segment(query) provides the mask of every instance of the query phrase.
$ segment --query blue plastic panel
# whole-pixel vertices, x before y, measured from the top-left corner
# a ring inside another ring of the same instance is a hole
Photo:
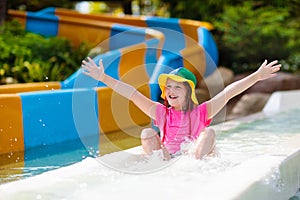
[[[83,74],[81,69],[79,69],[64,81],[60,83],[62,86],[61,89],[80,88],[102,87],[106,85],[105,84]],[[118,71],[120,60],[121,54],[120,50],[113,50],[115,51],[110,51],[106,53],[100,55],[93,58],[94,62],[98,65],[99,64],[99,60],[102,59],[103,64],[105,68],[105,72],[109,75],[117,79],[119,79],[119,75]]]
[[[185,46],[185,42],[184,35],[181,28],[179,23],[179,19],[175,18],[168,18],[152,17],[148,17],[146,20],[147,26],[162,32],[165,36],[165,42],[163,48],[165,50],[171,52],[178,52],[184,48]]]
[[[110,50],[112,50],[125,47],[136,44],[141,43],[145,41],[145,29],[143,28],[135,27],[131,26],[127,26],[119,24],[116,24],[112,26],[112,28],[110,38]]]
[[[40,34],[44,36],[56,36],[58,32],[59,19],[57,16],[51,15],[39,15],[35,13],[29,12],[27,12],[26,26],[26,30],[32,32]]]
[[[55,15],[56,8],[54,7],[50,7],[43,9],[38,11],[37,13],[36,11],[36,15]]]
[[[198,33],[199,43],[205,49],[206,65],[206,70],[205,77],[213,73],[216,68],[218,64],[218,60],[219,58],[217,46],[210,32],[205,28],[202,27],[198,29]]]
[[[56,91],[20,93],[22,104],[24,135],[25,150],[34,147],[53,144],[75,139],[79,139],[90,136],[98,138],[95,143],[99,144],[99,133],[97,107],[96,101],[97,93],[92,89],[86,89],[84,90],[76,90],[76,92],[71,90],[64,90]]]
[[[157,58],[158,50],[159,50],[158,47],[160,41],[157,39],[150,39],[152,40],[147,40],[146,43],[147,47],[145,59],[146,69],[148,75],[150,78],[152,74],[158,60]]]

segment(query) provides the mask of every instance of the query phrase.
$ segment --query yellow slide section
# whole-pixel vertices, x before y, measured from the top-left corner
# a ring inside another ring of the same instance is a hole
[[[23,125],[22,122],[22,109],[21,100],[19,96],[15,94],[5,94],[1,95],[0,96],[0,114],[1,112],[0,119],[0,154],[9,152],[6,150],[10,150],[10,152],[14,152],[23,151],[24,149]]]
[[[38,91],[47,90],[51,90],[60,89],[61,87],[60,82],[38,82],[34,83],[29,83],[17,84],[1,85],[0,90],[0,94],[8,94],[24,92]]]

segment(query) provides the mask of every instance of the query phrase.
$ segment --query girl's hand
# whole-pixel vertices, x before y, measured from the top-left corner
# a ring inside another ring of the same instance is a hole
[[[281,64],[277,64],[278,62],[277,60],[273,61],[268,64],[267,65],[267,60],[265,60],[257,71],[258,76],[259,80],[261,80],[268,79],[268,78],[276,76],[276,72],[280,70],[281,66]]]
[[[100,59],[99,63],[99,67],[97,66],[93,60],[89,57],[87,58],[89,62],[88,62],[84,60],[83,59],[82,64],[81,66],[83,70],[84,68],[83,72],[84,74],[89,76],[99,81],[102,81],[105,73],[104,72],[104,67],[102,61],[102,59]]]

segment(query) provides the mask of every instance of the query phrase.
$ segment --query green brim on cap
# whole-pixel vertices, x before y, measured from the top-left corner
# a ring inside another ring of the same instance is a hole
[[[191,96],[192,101],[196,104],[199,104],[195,94],[195,91],[196,79],[194,75],[194,74],[185,68],[180,68],[175,70],[174,70],[168,74],[161,74],[158,79],[158,83],[160,87],[162,93],[161,96],[164,100],[165,96],[165,88],[168,77],[169,78],[175,81],[180,82],[188,82],[190,86],[192,91]]]

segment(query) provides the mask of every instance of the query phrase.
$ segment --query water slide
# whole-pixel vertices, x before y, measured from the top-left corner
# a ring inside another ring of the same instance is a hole
[[[265,199],[280,200],[287,199],[292,200],[299,199],[300,195],[299,187],[300,167],[300,157],[299,106],[300,90],[296,91],[283,91],[272,94],[263,111],[254,115],[211,126],[216,130],[222,131],[218,138],[217,144],[219,156],[206,158],[200,161],[188,155],[184,155],[174,158],[168,162],[162,161],[157,154],[147,157],[141,155],[142,150],[140,146],[123,151],[116,152],[96,158],[87,158],[72,165],[53,170],[48,170],[44,173],[5,184],[0,184],[0,195],[4,200],[27,199],[70,199],[75,200],[103,198],[108,199],[153,199],[217,199],[228,200],[239,199],[248,200]],[[53,166],[48,162],[47,169]],[[72,156],[64,155],[60,156],[64,158]],[[196,190],[190,189],[200,185]],[[57,156],[53,159],[59,160]],[[72,151],[72,155],[77,153]]]
[[[107,15],[92,15],[82,14],[69,10],[53,8],[49,8],[36,12],[25,12],[9,10],[9,16],[20,21],[26,30],[48,36],[58,36],[70,39],[75,46],[83,42],[87,42],[95,46],[105,49],[105,53],[93,57],[95,63],[102,59],[105,66],[106,73],[116,78],[126,82],[134,86],[145,95],[155,100],[159,99],[160,93],[157,83],[157,78],[161,73],[169,71],[180,66],[185,66],[194,72],[199,82],[205,77],[210,75],[216,68],[218,57],[217,47],[209,31],[212,27],[209,23],[171,18],[170,19],[154,17],[136,17],[130,16],[118,17]],[[114,93],[104,85],[84,75],[79,70],[62,82],[51,82],[16,84],[0,86],[0,155],[15,152],[25,152],[25,155],[15,154],[21,160],[27,159],[26,152],[34,147],[51,145],[80,138],[83,142],[101,154],[104,152],[102,143],[107,135],[118,130],[129,137],[136,138],[142,128],[151,125],[150,119],[142,113],[139,109],[122,97]],[[14,161],[14,155],[9,158]]]

